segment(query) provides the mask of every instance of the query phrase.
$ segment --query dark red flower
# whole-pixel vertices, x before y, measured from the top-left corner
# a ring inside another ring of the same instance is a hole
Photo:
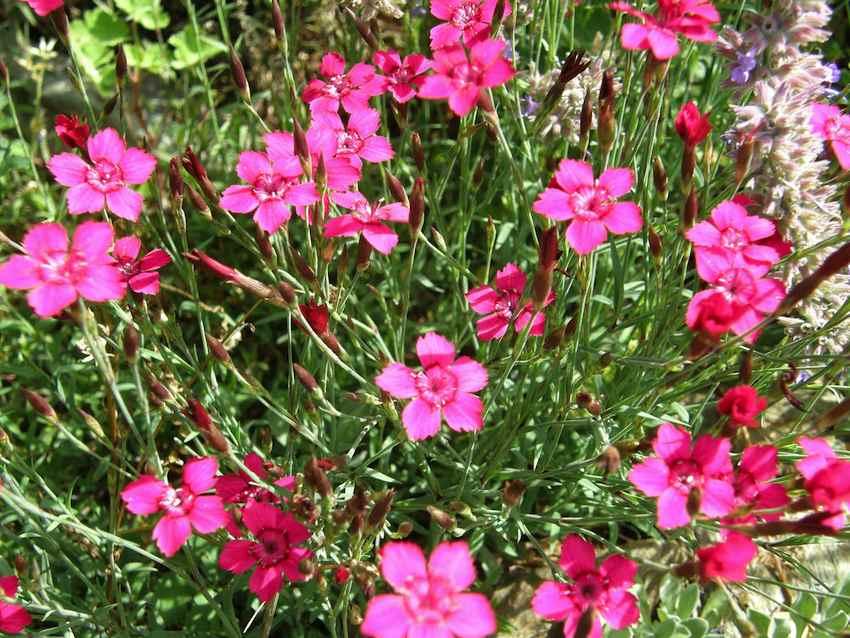
[[[708,114],[701,113],[696,105],[692,100],[682,106],[675,119],[675,126],[677,133],[683,141],[687,147],[694,147],[705,139],[711,131],[712,127],[708,118]]]
[[[55,132],[64,144],[70,148],[84,148],[86,142],[89,136],[90,130],[89,126],[83,122],[75,115],[67,116],[69,115],[60,114],[55,117]]]
[[[326,333],[328,329],[329,313],[327,306],[323,304],[318,304],[312,300],[304,304],[300,304],[299,308],[312,329],[318,335],[322,335]]]
[[[729,389],[720,400],[717,405],[718,412],[729,416],[731,425],[752,428],[758,427],[757,417],[767,406],[767,399],[759,395],[755,388],[749,385],[740,385]]]

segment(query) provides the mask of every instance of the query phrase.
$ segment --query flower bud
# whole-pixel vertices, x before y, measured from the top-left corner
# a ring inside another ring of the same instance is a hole
[[[416,241],[424,223],[425,206],[424,181],[423,177],[417,177],[414,183],[411,194],[410,201],[409,225],[410,229],[412,242]]]
[[[312,169],[312,159],[306,134],[297,117],[293,117],[292,121],[293,129],[294,149],[296,154],[301,161],[303,167],[305,167],[305,173],[310,177]]]
[[[660,156],[655,156],[653,163],[653,180],[656,191],[660,199],[665,200],[667,199],[668,189],[668,183],[667,174]]]
[[[544,349],[548,350],[552,350],[556,349],[560,346],[564,339],[566,331],[566,326],[562,325],[550,331],[544,340]]]
[[[526,484],[522,481],[518,479],[513,479],[504,481],[502,488],[502,499],[505,505],[509,507],[515,507],[520,503],[526,490]]]
[[[88,428],[92,430],[97,437],[101,438],[105,438],[105,434],[99,422],[94,417],[83,410],[78,408],[78,412],[81,418]]]
[[[171,195],[174,200],[182,200],[184,193],[184,181],[180,169],[180,160],[177,156],[171,158],[169,165],[169,184]]]
[[[200,402],[194,398],[188,399],[188,407],[186,412],[186,416],[193,421],[208,443],[216,450],[224,454],[229,453],[230,447],[228,442],[220,430],[215,424],[209,414]]]
[[[448,251],[447,245],[445,240],[441,233],[436,229],[433,225],[431,228],[431,233],[435,243],[439,250],[445,253]]]
[[[242,62],[232,45],[229,50],[229,58],[232,77],[235,85],[243,98],[247,103],[251,100],[250,90],[245,71]]]
[[[304,477],[307,484],[320,495],[324,498],[328,498],[332,495],[333,491],[331,484],[324,470],[319,465],[316,458],[313,457],[307,461],[304,470]]]
[[[274,261],[275,253],[272,245],[269,239],[269,235],[261,228],[257,225],[255,232],[255,237],[257,245],[264,259],[268,261]]]
[[[136,363],[140,342],[140,335],[137,329],[132,324],[128,324],[124,329],[123,338],[123,348],[126,359],[130,363]]]
[[[311,577],[316,573],[316,565],[315,561],[311,558],[305,558],[298,562],[298,568],[299,572],[309,579]]]
[[[315,283],[317,280],[315,273],[308,263],[294,247],[291,247],[290,254],[293,267],[297,270],[303,279],[310,283]]]
[[[285,24],[284,19],[278,0],[272,0],[272,9],[273,25],[276,37],[279,40],[283,40],[285,32]]]
[[[365,21],[352,15],[353,20],[356,28],[361,37],[368,46],[368,47],[374,51],[379,49],[380,45],[371,30],[369,24]]]
[[[116,80],[119,86],[122,86],[127,74],[128,66],[126,55],[122,45],[118,44],[115,49],[115,66]]]
[[[3,59],[0,59],[0,75],[5,82],[9,83],[9,73],[8,68],[5,63]]]
[[[409,207],[409,200],[406,192],[402,184],[395,176],[388,172],[386,174],[387,184],[389,189],[396,201],[401,203],[408,207]]]
[[[589,87],[586,90],[581,109],[579,121],[580,123],[580,140],[584,141],[587,139],[592,126],[593,118],[593,114],[592,93]]]
[[[744,179],[749,171],[752,157],[754,143],[752,139],[747,139],[738,146],[735,156],[735,177],[736,183],[740,184]]]
[[[657,263],[661,259],[662,253],[662,240],[652,227],[648,225],[648,241],[651,254]]]
[[[419,172],[424,174],[426,167],[425,154],[420,135],[418,132],[414,131],[411,136],[411,146],[413,158]]]
[[[231,363],[231,357],[222,342],[208,334],[206,336],[206,341],[211,352],[216,359],[224,363]]]
[[[162,401],[166,401],[171,399],[171,394],[167,388],[152,375],[148,375],[147,379],[148,385],[153,395]]]
[[[381,497],[376,500],[368,517],[368,527],[374,530],[382,526],[391,508],[395,495],[395,489],[389,489]]]
[[[747,349],[742,353],[739,371],[739,380],[741,384],[749,384],[752,376],[752,349]]]
[[[399,538],[405,538],[409,536],[413,531],[413,524],[409,521],[403,521],[399,526],[394,537]]]
[[[291,305],[295,303],[296,299],[296,294],[294,289],[288,282],[282,281],[277,284],[277,290],[280,295],[284,301],[287,305]]]
[[[607,476],[615,473],[621,468],[621,458],[619,450],[614,445],[608,445],[597,460],[597,465],[606,477]]]
[[[64,43],[68,43],[69,33],[69,25],[67,16],[63,7],[50,13],[50,18],[52,23],[58,34]]]
[[[101,114],[104,119],[107,118],[111,115],[118,103],[119,94],[117,93],[107,101],[104,106]]]
[[[292,364],[295,375],[307,391],[311,393],[321,393],[318,383],[311,373],[299,364],[294,363]]]
[[[218,201],[218,195],[216,190],[209,178],[205,168],[195,154],[190,146],[187,146],[184,152],[182,160],[183,166],[187,171],[198,183],[209,200]]]
[[[349,580],[350,576],[350,571],[343,565],[338,565],[334,571],[334,578],[335,582],[339,585],[343,585]]]
[[[34,410],[42,415],[51,421],[57,421],[58,417],[56,412],[44,397],[34,391],[26,388],[22,388],[21,393],[26,400]]]
[[[368,267],[370,258],[372,251],[372,245],[366,240],[365,236],[361,234],[358,245],[358,249],[356,263],[356,268],[358,272],[364,272]]]
[[[696,164],[696,156],[695,147],[691,146],[686,146],[683,151],[683,154],[681,166],[681,172],[682,188],[683,192],[689,192],[693,180],[693,176]]]
[[[365,526],[365,521],[364,514],[358,513],[353,516],[351,522],[349,526],[349,531],[351,535],[355,536],[361,534]]]
[[[455,519],[448,513],[432,505],[428,505],[426,509],[430,515],[432,521],[442,528],[447,530],[455,528]]]
[[[365,491],[361,486],[356,487],[353,495],[346,504],[346,510],[350,515],[363,514],[367,509],[369,501]]]
[[[683,207],[682,214],[682,228],[684,232],[693,227],[699,211],[699,203],[696,190],[692,187]]]
[[[185,188],[194,207],[203,215],[209,219],[212,218],[209,207],[205,200],[203,198],[195,189],[190,186],[186,185]]]
[[[569,53],[562,64],[557,78],[544,97],[539,110],[542,115],[548,114],[554,107],[562,96],[569,82],[583,72],[590,66],[591,60],[584,60],[585,52],[580,50],[574,50]]]

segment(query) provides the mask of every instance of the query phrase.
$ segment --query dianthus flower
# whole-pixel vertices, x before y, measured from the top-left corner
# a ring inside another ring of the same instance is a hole
[[[571,220],[567,230],[567,239],[571,247],[580,255],[587,255],[606,240],[609,232],[616,235],[637,232],[642,228],[641,208],[633,202],[616,202],[617,199],[631,190],[634,180],[632,171],[627,168],[608,168],[595,181],[592,167],[588,162],[566,159],[561,161],[549,185],[538,197],[533,206],[534,211],[556,221]]]
[[[768,445],[747,447],[743,452],[734,478],[735,500],[735,513],[722,521],[726,524],[738,524],[751,523],[757,520],[770,521],[777,520],[782,516],[780,509],[786,506],[790,500],[783,485],[769,482],[776,477],[779,471],[776,447]]]
[[[442,417],[451,429],[459,432],[476,431],[483,427],[482,415],[483,407],[481,400],[474,394],[486,386],[488,378],[487,371],[481,364],[466,356],[456,358],[455,346],[442,335],[431,332],[419,338],[416,344],[416,351],[423,370],[415,372],[401,363],[390,363],[375,380],[378,387],[398,399],[414,399],[403,409],[402,420],[410,439],[416,441],[432,437],[439,431]]]
[[[68,116],[63,114],[58,114],[55,119],[54,128],[55,132],[62,142],[69,148],[84,148],[90,132],[89,126],[83,122],[75,115]]]
[[[303,101],[309,104],[312,112],[321,111],[336,113],[341,105],[346,112],[353,113],[367,108],[371,98],[384,92],[384,80],[375,73],[374,67],[365,63],[355,63],[347,73],[345,60],[338,52],[329,52],[323,56],[320,67],[320,73],[324,79],[315,79],[309,82],[302,92]]]
[[[389,254],[398,242],[398,235],[384,222],[407,223],[409,216],[409,208],[400,203],[371,203],[359,192],[334,193],[332,199],[334,203],[353,212],[327,219],[324,228],[325,237],[354,236],[361,232],[364,238],[374,249],[383,254]]]
[[[809,494],[809,499],[814,509],[831,515],[821,522],[826,526],[837,531],[844,527],[846,520],[846,514],[850,505],[850,462],[839,459],[826,439],[801,437],[798,442],[806,453],[806,457],[796,463],[796,467],[805,479],[804,485]]]
[[[230,541],[223,546],[219,559],[219,567],[239,575],[255,568],[249,580],[249,588],[264,603],[270,601],[282,588],[284,575],[289,582],[303,581],[307,577],[299,568],[299,564],[313,555],[309,549],[301,547],[310,537],[310,531],[291,514],[265,502],[249,501],[242,512],[242,521],[256,540],[239,539]]]
[[[666,60],[672,58],[679,52],[678,35],[697,42],[714,42],[718,36],[710,26],[720,21],[719,12],[709,0],[659,0],[657,15],[652,15],[638,10],[626,2],[609,2],[610,8],[639,19],[641,23],[628,23],[623,25],[621,33],[621,44],[625,50],[650,50],[657,60]]]
[[[471,46],[468,57],[467,52],[460,46],[445,47],[434,52],[433,67],[434,74],[427,76],[419,92],[419,98],[440,100],[447,99],[450,108],[457,116],[463,116],[469,113],[478,102],[483,90],[504,84],[516,74],[511,64],[504,56],[505,42],[501,40],[488,39]]]
[[[838,106],[826,104],[814,103],[811,107],[811,127],[813,132],[827,142],[843,170],[850,170],[850,116],[842,113]]]
[[[164,513],[153,530],[153,537],[158,547],[166,557],[174,556],[186,542],[194,529],[198,533],[209,534],[226,526],[230,519],[219,496],[202,494],[215,486],[218,463],[212,456],[189,460],[184,467],[181,487],[175,488],[151,475],[144,475],[126,486],[120,495],[131,513],[144,516],[159,513]]]
[[[354,167],[360,168],[362,161],[377,163],[391,159],[394,154],[389,138],[376,134],[380,127],[380,113],[373,109],[362,109],[351,114],[346,125],[336,113],[319,113],[314,117],[310,135],[326,157],[347,159]]]
[[[319,144],[319,135],[312,129],[306,136],[311,163],[312,174],[316,176],[321,156],[324,168],[326,183],[329,188],[335,190],[346,190],[361,178],[359,166],[354,166],[348,158],[322,157],[322,150]],[[285,131],[277,131],[264,134],[263,138],[266,146],[266,153],[273,163],[280,163],[287,166],[298,159],[295,149],[294,137],[292,133]],[[295,209],[300,210],[301,206]]]
[[[156,158],[139,148],[127,148],[124,141],[115,129],[107,128],[88,138],[86,145],[91,165],[75,154],[66,152],[51,157],[47,165],[57,182],[70,188],[67,195],[68,209],[72,215],[100,211],[105,207],[116,216],[136,222],[140,217],[143,201],[142,195],[127,186],[145,184],[156,166]]]
[[[758,428],[757,416],[767,408],[767,399],[759,395],[756,389],[749,385],[743,384],[731,388],[725,392],[717,404],[718,413],[728,416],[732,426],[736,427],[743,426],[749,428]]]
[[[734,489],[731,483],[732,471],[730,456],[731,443],[728,439],[701,435],[692,446],[691,435],[686,430],[664,422],[658,429],[653,445],[656,455],[633,467],[628,476],[629,481],[639,490],[648,496],[657,498],[657,523],[661,529],[670,529],[687,525],[692,521],[688,502],[692,495],[697,496],[699,512],[710,518],[718,518],[729,514],[734,508]]]
[[[253,483],[253,479],[246,472],[240,471],[236,473],[219,476],[216,481],[215,491],[225,504],[243,504],[255,501],[269,503],[277,503],[280,499],[276,494],[259,485]],[[282,472],[280,468],[269,462],[264,461],[258,454],[251,452],[245,456],[244,463],[247,468],[263,481],[276,477],[272,484],[288,491],[294,491],[296,484],[295,477],[290,475],[281,476]]]
[[[32,618],[25,608],[21,605],[3,600],[0,603],[0,632],[8,634],[17,634],[23,631],[26,627],[32,623]],[[0,591],[9,599],[15,599],[19,583],[17,576],[5,576],[0,578]]]
[[[118,267],[124,280],[133,292],[149,295],[155,295],[159,293],[160,287],[160,280],[158,270],[171,263],[171,258],[164,249],[153,249],[140,258],[141,242],[137,236],[127,236],[116,241],[112,251]]]
[[[688,101],[680,109],[675,118],[675,128],[677,133],[682,140],[686,147],[694,147],[704,140],[708,135],[712,128],[707,114],[701,113],[696,104],[692,101]]]
[[[113,259],[108,253],[113,243],[113,232],[109,224],[102,222],[85,222],[76,228],[70,248],[66,230],[59,223],[42,223],[32,227],[25,236],[23,242],[25,254],[13,256],[0,265],[0,284],[13,289],[28,290],[27,301],[35,313],[41,317],[56,316],[80,297],[92,302],[102,302],[121,298],[125,292],[124,280]]]
[[[425,74],[431,67],[431,61],[422,54],[416,53],[408,55],[402,59],[398,52],[391,49],[384,51],[376,51],[373,55],[373,62],[383,72],[386,89],[391,93],[397,102],[404,103],[414,98],[425,79]]]
[[[754,542],[748,537],[736,532],[728,532],[724,541],[714,545],[697,549],[700,575],[703,580],[718,580],[728,582],[741,582],[746,580],[748,564],[756,557],[758,549]]]
[[[512,322],[516,332],[521,333],[531,320],[532,325],[528,332],[532,336],[540,336],[544,334],[546,317],[543,312],[535,312],[532,303],[520,304],[526,284],[526,274],[513,263],[509,263],[501,270],[497,272],[493,286],[482,285],[471,290],[466,294],[466,298],[473,311],[484,316],[476,322],[478,338],[485,341],[503,338]],[[552,303],[556,297],[551,291],[542,306],[545,307]]]
[[[463,43],[469,46],[489,37],[494,14],[499,0],[431,0],[431,13],[436,19],[445,21],[430,29],[430,45],[433,50],[457,44],[462,39]]]
[[[233,185],[226,188],[222,194],[219,206],[233,213],[244,214],[254,212],[253,218],[260,228],[270,234],[275,233],[291,216],[291,206],[305,206],[319,202],[319,194],[314,183],[302,180],[303,169],[296,156],[287,161],[282,160],[274,161],[265,153],[253,151],[245,151],[240,154],[237,166],[237,175],[248,185]]]
[[[64,0],[25,0],[27,4],[31,7],[36,14],[43,17],[48,15],[52,12],[64,6]]]
[[[380,549],[380,567],[382,576],[395,593],[377,595],[369,601],[363,623],[360,628],[362,634],[371,638],[484,638],[495,633],[497,628],[495,615],[488,599],[483,594],[466,591],[476,580],[476,571],[467,542],[441,542],[431,554],[427,562],[423,553],[417,545],[409,542],[388,542]]]
[[[587,636],[602,637],[600,615],[613,629],[622,630],[638,621],[639,615],[636,597],[626,590],[633,585],[637,570],[637,564],[624,556],[617,554],[609,556],[597,566],[596,551],[592,544],[575,534],[571,534],[562,541],[559,565],[572,582],[545,581],[535,592],[532,602],[532,608],[537,615],[551,621],[564,621],[564,638],[573,638],[584,614],[593,615]]]

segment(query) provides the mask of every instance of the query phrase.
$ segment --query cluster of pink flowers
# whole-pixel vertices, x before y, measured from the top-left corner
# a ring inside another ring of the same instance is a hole
[[[754,329],[766,316],[777,309],[785,296],[785,286],[781,280],[765,276],[780,259],[780,254],[770,241],[776,234],[775,224],[768,219],[749,214],[743,205],[731,200],[722,202],[712,210],[710,218],[694,226],[685,234],[694,246],[698,275],[711,287],[695,294],[689,304],[686,316],[687,327],[714,341],[729,330],[753,344],[760,333]]]

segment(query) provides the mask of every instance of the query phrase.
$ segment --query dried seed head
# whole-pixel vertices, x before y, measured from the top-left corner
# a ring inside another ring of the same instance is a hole
[[[520,503],[527,487],[525,483],[518,479],[513,479],[504,481],[502,488],[502,501],[509,507],[515,507]]]
[[[382,526],[387,516],[391,509],[395,494],[395,489],[390,489],[377,499],[368,517],[368,527],[374,530]]]
[[[352,515],[361,514],[365,513],[369,503],[366,492],[361,486],[356,487],[353,495],[346,505],[346,510]]]
[[[316,458],[313,457],[307,461],[304,470],[304,474],[305,482],[311,487],[323,498],[327,498],[331,496],[333,492],[332,486],[325,472],[320,466]]]

